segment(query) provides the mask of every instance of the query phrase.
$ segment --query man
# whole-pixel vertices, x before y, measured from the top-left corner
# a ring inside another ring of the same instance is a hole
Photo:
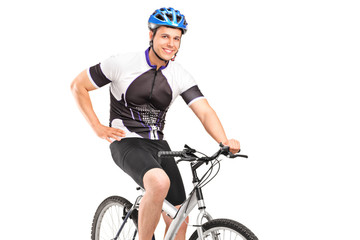
[[[224,130],[216,114],[202,94],[191,75],[178,64],[173,61],[179,49],[182,35],[186,33],[187,25],[184,15],[172,8],[162,8],[155,11],[149,18],[149,30],[150,46],[145,52],[124,54],[114,56],[80,73],[72,83],[71,89],[81,111],[90,125],[98,136],[110,142],[110,148],[115,163],[134,179],[141,186],[146,190],[140,204],[138,224],[140,240],[147,240],[151,239],[160,218],[162,205],[164,198],[177,207],[185,200],[185,191],[180,174],[174,159],[161,161],[157,156],[157,152],[161,150],[171,150],[163,137],[163,131],[166,112],[173,101],[180,94],[199,119],[209,134],[218,142],[230,146],[230,150],[235,153],[241,149],[238,141],[226,137]],[[102,125],[94,112],[88,92],[103,86],[110,83],[111,105],[110,110],[110,127]],[[177,234],[177,239],[185,239],[186,227],[185,222]],[[170,225],[171,219],[164,215],[166,227]]]

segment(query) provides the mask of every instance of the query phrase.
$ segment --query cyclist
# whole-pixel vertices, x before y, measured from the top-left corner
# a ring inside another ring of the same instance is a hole
[[[217,141],[229,146],[231,151],[235,153],[239,151],[240,145],[238,141],[233,139],[228,139],[220,122],[215,112],[204,97],[192,76],[178,64],[174,60],[179,49],[182,36],[186,33],[188,24],[184,16],[179,11],[172,8],[162,8],[155,11],[148,20],[150,47],[144,52],[121,54],[109,58],[81,72],[73,81],[71,85],[72,92],[81,111],[90,125],[98,136],[110,142],[111,153],[115,163],[135,180],[140,186],[144,187],[146,191],[140,203],[138,225],[140,240],[150,240],[160,219],[162,203],[165,198],[171,203],[178,207],[186,198],[182,179],[174,159],[160,161],[157,156],[157,152],[161,150],[170,150],[169,146],[164,139],[163,133],[166,112],[171,104],[179,94],[182,97],[200,120],[207,132]],[[88,92],[101,87],[110,83],[110,96],[111,100],[110,113],[110,127],[101,124],[93,110],[91,100]],[[184,222],[177,235],[176,239],[185,239],[186,227]],[[163,215],[167,229],[171,222],[170,218]]]

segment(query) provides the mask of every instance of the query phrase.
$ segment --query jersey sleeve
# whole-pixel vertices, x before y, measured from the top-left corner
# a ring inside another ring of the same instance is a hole
[[[115,56],[113,56],[109,58],[100,63],[93,66],[88,69],[88,74],[89,78],[95,87],[99,88],[111,82],[116,80],[119,74],[119,67],[117,63],[117,60]]]
[[[194,102],[200,99],[204,98],[204,96],[197,85],[195,80],[190,73],[189,74],[186,70],[182,69],[181,80],[181,85],[180,94],[188,106],[189,106]]]
[[[194,102],[199,99],[204,98],[204,97],[199,88],[198,85],[194,85],[184,92],[181,95],[184,100],[189,106]]]

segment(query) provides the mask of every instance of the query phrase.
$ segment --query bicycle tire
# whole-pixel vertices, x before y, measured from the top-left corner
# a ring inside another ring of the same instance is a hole
[[[124,217],[131,208],[132,204],[126,199],[122,197],[118,196],[112,196],[107,198],[100,204],[95,213],[92,224],[91,235],[91,240],[107,240],[114,239],[122,223],[123,223]],[[118,239],[121,240],[131,240],[137,238],[137,225],[138,213],[136,209],[132,213],[130,217],[127,221]]]
[[[240,223],[233,220],[227,219],[214,219],[202,225],[203,231],[204,240],[211,239],[232,240],[239,239],[254,240],[258,240],[254,233],[246,227]],[[188,240],[198,240],[198,234],[196,230],[191,236]]]

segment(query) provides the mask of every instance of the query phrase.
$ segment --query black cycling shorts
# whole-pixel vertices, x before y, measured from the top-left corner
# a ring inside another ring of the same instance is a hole
[[[181,204],[185,201],[186,197],[185,191],[182,179],[174,158],[168,158],[160,159],[157,155],[159,151],[170,151],[170,148],[168,144],[165,140],[155,140],[139,138],[125,138],[120,141],[114,141],[110,146],[112,156],[116,164],[131,177],[132,177],[137,184],[143,187],[143,177],[148,170],[155,168],[161,168],[166,172],[171,182],[169,191],[166,200],[175,206]]]

